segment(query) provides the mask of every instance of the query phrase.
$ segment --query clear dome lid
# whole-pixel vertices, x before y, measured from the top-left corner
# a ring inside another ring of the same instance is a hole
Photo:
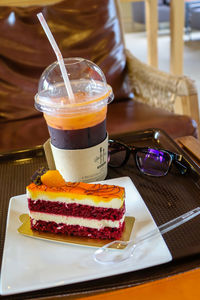
[[[64,82],[58,61],[56,61],[46,68],[41,76],[39,83],[38,92],[35,97],[35,106],[38,110],[48,114],[49,113],[56,113],[54,112],[65,114],[82,110],[87,110],[89,107],[97,110],[111,102],[114,97],[111,87],[107,83],[104,75],[101,69],[97,65],[90,61],[82,58],[66,58],[64,61],[71,86],[74,96],[74,101],[70,100]]]

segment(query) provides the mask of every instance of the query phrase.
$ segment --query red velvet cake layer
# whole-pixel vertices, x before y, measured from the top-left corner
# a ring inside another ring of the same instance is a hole
[[[125,201],[124,203],[122,207],[123,208],[117,209],[108,208],[96,207],[87,205],[83,205],[74,203],[67,204],[60,202],[56,202],[40,200],[34,200],[28,199],[28,206],[30,211],[40,212],[60,215],[71,216],[96,219],[98,220],[102,220],[103,219],[115,221],[116,220],[120,220],[123,216],[125,212]]]
[[[78,236],[91,238],[100,239],[119,239],[121,236],[122,232],[124,228],[125,222],[123,222],[119,228],[115,228],[105,227],[99,230],[97,229],[85,227],[77,225],[66,225],[62,223],[58,224],[54,222],[38,221],[34,220],[34,224],[33,225],[33,220],[31,218],[31,229],[33,229],[39,231],[55,233],[55,234],[59,233],[66,234],[72,236]]]

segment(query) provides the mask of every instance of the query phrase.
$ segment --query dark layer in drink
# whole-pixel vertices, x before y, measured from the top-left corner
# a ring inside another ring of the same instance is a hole
[[[102,142],[106,137],[106,120],[104,120],[104,121],[92,127],[84,128],[85,129],[69,130],[65,130],[54,128],[50,126],[48,126],[49,131],[51,138],[51,143],[56,147],[60,149],[82,149],[91,147],[96,145]]]

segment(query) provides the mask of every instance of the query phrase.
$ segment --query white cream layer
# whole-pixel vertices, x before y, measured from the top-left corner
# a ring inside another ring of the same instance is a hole
[[[33,196],[29,190],[27,190],[27,198],[32,200],[34,201],[38,200],[42,200],[54,202],[60,202],[68,204],[70,203],[74,203],[83,205],[87,205],[96,207],[111,208],[116,209],[120,209],[122,205],[122,203],[121,199],[117,198],[113,198],[113,199],[107,202],[105,201],[96,202],[91,199],[86,195],[84,199],[78,200],[74,198],[60,197],[58,196],[53,198],[53,199],[48,195],[44,193],[37,193],[37,197],[36,198],[34,197]]]
[[[58,224],[62,223],[68,225],[77,225],[91,228],[100,229],[104,228],[105,227],[117,228],[119,227],[121,223],[123,223],[125,216],[122,217],[121,220],[116,221],[106,220],[99,220],[76,217],[68,216],[63,216],[54,214],[42,213],[30,211],[30,217],[35,220],[33,220],[33,223],[40,220],[42,221],[51,222],[55,222]]]

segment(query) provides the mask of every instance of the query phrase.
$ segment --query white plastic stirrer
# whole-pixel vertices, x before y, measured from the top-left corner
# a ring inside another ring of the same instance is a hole
[[[70,102],[74,102],[75,100],[73,92],[71,86],[68,76],[65,66],[63,58],[59,48],[54,38],[42,13],[38,13],[37,16],[43,28],[56,55],[60,68],[63,78],[65,85],[69,98]]]

